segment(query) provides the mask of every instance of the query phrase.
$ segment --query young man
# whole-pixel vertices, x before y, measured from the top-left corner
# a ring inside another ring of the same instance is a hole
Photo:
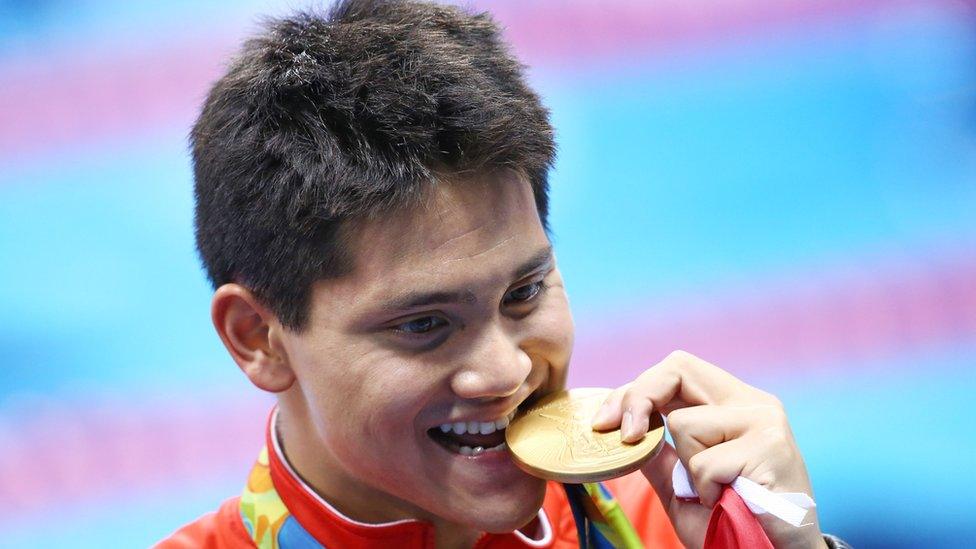
[[[354,1],[341,2],[326,16],[304,13],[270,22],[262,34],[249,40],[211,91],[192,134],[196,189],[196,234],[200,254],[215,288],[211,312],[217,332],[236,363],[256,387],[277,394],[278,404],[267,424],[267,442],[242,494],[160,543],[162,547],[563,547],[578,545],[577,531],[565,491],[516,469],[504,445],[504,428],[521,404],[564,387],[574,333],[567,297],[546,230],[548,173],[555,152],[549,117],[489,17],[429,3]],[[645,543],[661,547],[702,546],[710,513],[724,485],[741,475],[772,490],[811,493],[810,483],[781,406],[775,398],[686,353],[676,352],[614,392],[593,422],[596,429],[621,427],[624,438],[638,441],[647,431],[651,412],[667,413],[675,447],[667,446],[639,472],[606,484]],[[764,515],[762,525],[776,547],[824,547],[814,509],[799,529]],[[670,481],[677,459],[687,466],[701,503],[675,498]]]

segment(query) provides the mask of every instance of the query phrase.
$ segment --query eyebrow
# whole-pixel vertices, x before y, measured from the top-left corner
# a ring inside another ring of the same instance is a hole
[[[552,245],[549,245],[540,250],[513,272],[513,279],[519,279],[524,277],[543,267],[551,264],[554,261]]]
[[[406,310],[438,304],[456,304],[461,303],[468,304],[477,303],[477,298],[472,290],[457,290],[459,291],[408,292],[384,302],[383,308],[389,310]],[[539,269],[550,265],[554,261],[552,245],[549,245],[539,251],[513,271],[512,278],[516,280],[525,277]]]

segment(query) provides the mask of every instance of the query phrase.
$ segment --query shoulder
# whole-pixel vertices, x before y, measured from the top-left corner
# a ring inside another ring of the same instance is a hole
[[[667,549],[679,549],[684,548],[676,534],[664,509],[650,484],[640,471],[603,483],[619,504],[645,545]],[[548,482],[544,506],[547,515],[552,523],[556,539],[573,545],[577,543],[575,523],[564,490],[558,482]]]
[[[191,548],[214,549],[226,549],[249,548],[255,547],[244,527],[239,510],[240,497],[234,497],[223,502],[217,511],[209,513],[185,525],[169,536],[155,545],[153,549],[186,549]]]

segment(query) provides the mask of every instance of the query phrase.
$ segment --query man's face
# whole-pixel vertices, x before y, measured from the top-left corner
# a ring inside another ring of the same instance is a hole
[[[339,279],[320,281],[313,288],[309,327],[301,333],[287,332],[284,345],[298,384],[291,390],[299,405],[293,405],[310,431],[300,434],[316,462],[295,465],[313,484],[329,486],[322,491],[342,510],[344,497],[352,508],[364,501],[381,515],[435,518],[488,531],[509,531],[528,522],[541,505],[545,483],[517,470],[504,446],[504,424],[525,399],[562,388],[571,352],[573,327],[566,294],[528,183],[513,175],[490,183],[468,182],[440,184],[420,206],[391,217],[365,222],[354,228],[355,272]]]

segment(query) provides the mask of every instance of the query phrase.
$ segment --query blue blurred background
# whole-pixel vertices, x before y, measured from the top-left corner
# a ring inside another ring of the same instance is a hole
[[[976,22],[973,2],[945,0],[676,0],[599,2],[524,0],[474,3],[497,14],[553,113],[561,153],[552,180],[556,246],[579,324],[572,385],[615,385],[628,380],[676,347],[692,351],[783,398],[811,473],[824,527],[861,547],[965,546],[976,537],[976,525],[967,498],[976,491],[973,397],[976,389]],[[259,447],[270,398],[247,385],[213,333],[208,314],[210,292],[192,246],[192,181],[185,138],[203,96],[242,36],[255,29],[259,14],[285,13],[295,2],[207,0],[165,2],[0,0],[0,348],[5,352],[0,396],[0,547],[145,547],[239,491]]]

